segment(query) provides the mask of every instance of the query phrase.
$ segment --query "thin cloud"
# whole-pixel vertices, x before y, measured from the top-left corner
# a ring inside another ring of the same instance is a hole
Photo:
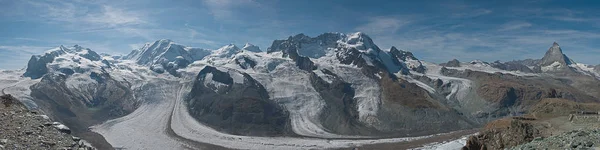
[[[529,27],[533,26],[532,25],[532,24],[528,22],[510,22],[508,23],[507,23],[503,25],[502,26],[499,30],[500,31],[509,31],[521,29]]]
[[[142,15],[137,13],[118,8],[115,8],[111,6],[103,5],[105,6],[102,6],[103,9],[101,13],[95,14],[91,14],[87,16],[85,16],[82,20],[90,24],[97,24],[104,25],[109,27],[113,27],[127,25],[137,25],[145,23],[147,23],[148,22],[142,19]]]
[[[369,19],[369,21],[365,24],[357,27],[354,29],[361,32],[365,32],[369,34],[376,35],[393,33],[397,32],[400,28],[409,23],[411,22],[406,20],[405,20],[395,17],[374,17]]]

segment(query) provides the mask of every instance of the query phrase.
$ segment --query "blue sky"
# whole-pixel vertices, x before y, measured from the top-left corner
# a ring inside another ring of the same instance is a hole
[[[178,43],[189,46],[214,49],[230,43],[240,46],[247,42],[260,46],[264,50],[276,39],[283,39],[299,33],[315,36],[325,32],[338,32],[347,33],[361,31],[372,37],[377,45],[385,49],[393,46],[413,52],[420,59],[433,62],[443,62],[456,58],[462,61],[477,59],[488,61],[500,60],[505,61],[529,58],[541,58],[555,40],[559,43],[565,53],[577,62],[592,64],[600,64],[600,11],[600,3],[596,1],[553,1],[545,0],[527,1],[455,1],[449,0],[437,1],[325,0],[196,0],[160,1],[138,0],[111,1],[97,0],[92,1],[84,0],[57,1],[52,0],[0,0],[0,69],[14,69],[23,68],[31,55],[43,53],[47,49],[61,45],[71,45],[78,44],[96,51],[112,54],[125,54],[145,43],[161,39],[171,39]]]

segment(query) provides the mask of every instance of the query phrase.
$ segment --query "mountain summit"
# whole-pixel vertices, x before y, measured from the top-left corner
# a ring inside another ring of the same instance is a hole
[[[572,60],[567,57],[563,52],[558,43],[554,42],[552,47],[549,48],[545,55],[542,59],[542,61],[541,65],[544,66],[550,65],[555,62],[557,62],[561,64],[568,65],[572,64]]]
[[[560,70],[568,68],[568,66],[574,63],[573,61],[564,54],[558,43],[554,42],[552,47],[549,48],[545,55],[542,59],[540,65],[542,67],[542,71],[546,72],[549,71],[553,71]]]

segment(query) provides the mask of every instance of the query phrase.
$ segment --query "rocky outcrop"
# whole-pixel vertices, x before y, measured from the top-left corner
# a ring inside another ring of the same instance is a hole
[[[245,56],[239,56],[241,57],[236,57],[234,60],[236,64],[240,66],[240,68],[245,69],[253,68],[257,65],[256,61],[252,60],[252,59]]]
[[[398,50],[396,47],[392,46],[389,53],[392,57],[392,61],[395,65],[399,66],[403,66],[400,68],[407,68],[413,71],[421,73],[424,73],[426,69],[422,64],[411,52],[402,50]]]
[[[68,127],[57,122],[52,122],[49,117],[38,111],[29,110],[15,98],[10,95],[0,95],[0,100],[4,104],[0,106],[0,149],[80,149],[91,150],[95,148],[85,141],[77,137],[71,135]]]
[[[489,123],[478,135],[472,136],[468,139],[467,144],[462,150],[484,150],[488,149],[492,150],[497,149],[502,149],[509,148],[526,143],[533,140],[536,137],[540,135],[540,131],[533,127],[535,126],[530,123],[529,122],[516,119],[504,119],[495,121]]]
[[[557,135],[545,138],[541,137],[538,137],[531,141],[527,143],[511,148],[511,150],[532,149],[596,149],[600,148],[600,129],[583,129],[579,130],[575,130]]]
[[[24,74],[25,77],[29,77],[33,79],[37,79],[42,77],[44,74],[48,73],[48,71],[47,64],[53,62],[55,57],[57,57],[65,52],[61,51],[52,51],[43,55],[33,55],[30,59],[28,63],[26,71]]]
[[[461,65],[460,66],[460,61],[456,60],[458,59],[454,59],[450,61],[449,61],[446,63],[439,64],[442,66],[449,67],[460,67]]]
[[[243,50],[253,52],[262,52],[262,51],[259,47],[249,43],[246,43],[242,49]]]
[[[530,107],[527,113],[517,117],[505,118],[490,122],[480,131],[478,135],[471,136],[463,150],[498,149],[558,149],[581,148],[589,148],[588,139],[582,138],[592,134],[592,132],[600,127],[598,111],[600,111],[600,103],[579,103],[564,99],[543,99],[538,103]],[[584,121],[576,121],[579,119],[588,119]],[[593,136],[587,138],[599,138]],[[597,143],[591,142],[592,146]]]
[[[220,131],[238,135],[267,136],[284,135],[288,135],[292,134],[290,126],[289,114],[280,106],[269,100],[269,96],[265,88],[259,83],[247,74],[233,71],[231,72],[225,72],[210,66],[208,66],[201,70],[196,79],[189,97],[186,101],[190,115],[196,119]]]
[[[511,62],[507,62],[503,63],[499,61],[495,61],[495,62],[490,64],[492,67],[504,70],[511,71],[517,71],[525,73],[534,73],[537,72],[533,70],[527,66],[523,64],[519,63]]]

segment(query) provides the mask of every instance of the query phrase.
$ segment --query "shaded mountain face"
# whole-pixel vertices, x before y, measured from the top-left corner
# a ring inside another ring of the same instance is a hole
[[[461,67],[460,63],[461,62],[456,59],[452,59],[454,60],[449,61],[446,63],[439,64],[442,66],[451,67]]]
[[[559,45],[555,42],[554,42],[552,47],[549,48],[549,49],[541,60],[540,65],[542,73],[543,72],[558,72],[571,71],[571,68],[568,66],[574,64],[574,62],[565,55]]]
[[[289,119],[289,114],[280,106],[269,100],[269,96],[265,88],[259,83],[247,74],[241,73],[234,71],[223,71],[207,65],[198,75],[190,92],[189,99],[186,99],[189,111],[192,116],[200,121],[205,123],[218,130],[229,133],[239,135],[267,136],[292,134]]]

